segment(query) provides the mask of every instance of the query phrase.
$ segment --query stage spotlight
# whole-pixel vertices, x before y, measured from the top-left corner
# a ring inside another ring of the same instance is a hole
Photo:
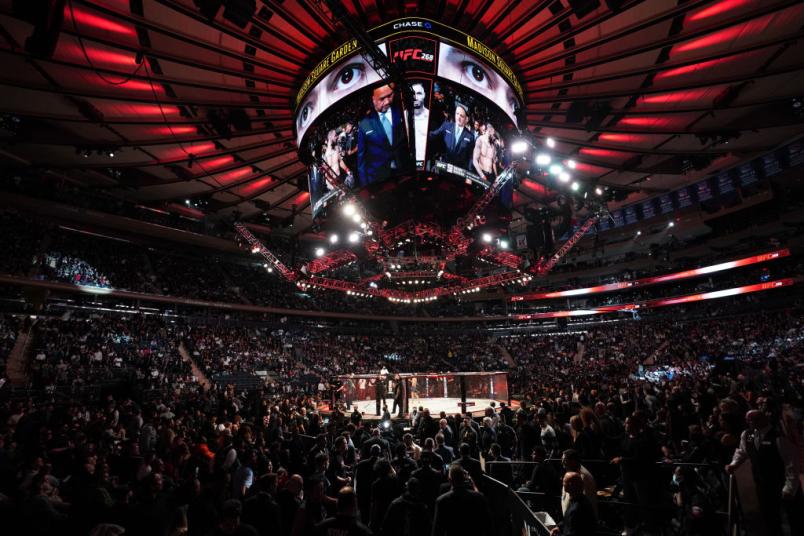
[[[519,140],[514,142],[513,142],[511,146],[511,150],[513,154],[518,155],[524,154],[527,150],[528,146],[527,142],[523,140]]]
[[[493,238],[491,234],[487,233],[483,233],[482,236],[483,243],[484,242],[489,243],[491,242]]]
[[[356,209],[355,205],[351,203],[348,203],[343,206],[343,211],[344,215],[349,216],[353,216],[351,215],[355,214]]]
[[[190,205],[191,201],[190,199],[186,199],[185,202],[186,205]]]
[[[558,176],[563,170],[562,166],[558,164],[554,164],[549,167],[549,173],[555,176]]]
[[[578,182],[576,181],[571,184],[571,189],[574,191],[578,191],[578,190],[580,186]]]
[[[358,242],[359,240],[359,235],[357,232],[353,232],[349,234],[348,239],[350,243],[354,244]]]
[[[361,215],[356,213],[352,215],[352,218],[353,222],[358,223],[360,223],[362,220]]]
[[[573,160],[571,159],[567,161],[567,166],[571,169],[576,169],[577,165],[577,163]]]
[[[671,228],[675,226],[673,225],[675,225],[673,221],[672,221],[668,223],[668,227]]]
[[[569,173],[565,171],[561,171],[563,172],[560,172],[558,177],[561,182],[565,182],[565,183],[570,181],[571,177]]]
[[[500,242],[499,244],[501,249],[508,249],[509,245],[508,241],[506,240],[500,240]]]
[[[541,153],[537,155],[536,160],[536,164],[540,166],[546,166],[550,164],[551,160],[551,156],[545,153]]]
[[[546,144],[550,149],[555,148],[556,144],[555,140],[551,137],[548,137],[546,140]]]
[[[640,237],[642,233],[641,230],[638,230],[636,233],[637,238],[639,235]]]
[[[600,187],[596,187],[595,190],[595,194],[599,196],[603,194],[603,190]]]
[[[338,242],[339,238],[337,234],[331,234],[329,238],[329,242],[332,244],[336,244]]]
[[[315,253],[316,257],[320,257],[324,255],[325,253],[325,252],[324,248],[318,247],[320,248],[316,248]]]
[[[269,273],[273,273],[273,268],[269,266],[267,269],[268,274]]]

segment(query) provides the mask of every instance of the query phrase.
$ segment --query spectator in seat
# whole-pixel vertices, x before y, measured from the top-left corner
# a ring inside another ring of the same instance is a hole
[[[733,460],[725,468],[730,475],[746,460],[751,460],[753,478],[756,488],[762,519],[768,535],[775,536],[782,534],[782,508],[786,512],[792,534],[804,534],[804,500],[800,481],[799,454],[788,438],[771,425],[767,415],[759,410],[751,410],[746,413],[747,429],[741,433],[739,448],[734,452]]]

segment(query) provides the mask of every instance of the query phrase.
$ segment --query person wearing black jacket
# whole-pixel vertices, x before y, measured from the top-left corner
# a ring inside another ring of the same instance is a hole
[[[337,503],[337,514],[333,517],[329,517],[325,519],[315,527],[315,536],[369,536],[373,533],[357,519],[357,504],[355,492],[352,488],[347,486],[343,488],[338,492]]]
[[[431,459],[432,453],[427,451],[422,453],[421,467],[413,472],[409,480],[416,478],[417,484],[421,491],[421,495],[431,512],[433,511],[437,497],[438,497],[441,484],[444,479],[442,472],[434,468]]]
[[[391,503],[382,526],[382,536],[428,536],[431,531],[431,511],[425,501],[419,480],[412,476],[407,482],[405,492]]]
[[[438,498],[436,502],[432,536],[492,536],[492,526],[491,515],[484,496],[474,489],[474,484],[468,474],[461,466],[454,464],[449,470],[449,479],[451,486],[451,491],[445,493]]]
[[[494,442],[490,447],[489,452],[485,459],[487,472],[491,477],[509,486],[513,486],[514,483],[512,467],[510,463],[511,459],[502,455],[500,445]],[[498,463],[490,463],[492,462],[500,462]]]
[[[355,482],[358,506],[361,521],[368,524],[371,504],[371,487],[376,477],[374,470],[374,466],[382,454],[382,448],[377,444],[373,444],[370,449],[370,457],[363,459],[356,465],[354,478]]]
[[[551,536],[595,536],[597,529],[597,522],[593,508],[589,500],[584,494],[584,487],[581,474],[573,472],[567,472],[563,479],[564,490],[570,495],[570,502],[561,524],[551,530]]]
[[[401,494],[401,485],[393,468],[390,463],[386,459],[381,459],[376,462],[374,471],[377,476],[371,488],[371,499],[370,526],[371,530],[379,533],[388,508],[393,500]]]
[[[244,522],[253,526],[260,536],[270,536],[282,534],[282,524],[280,508],[274,497],[276,490],[276,474],[270,473],[260,477],[255,484],[256,493],[246,499],[243,506],[243,518]]]
[[[471,456],[471,448],[469,444],[462,443],[459,450],[461,456],[453,463],[457,464],[467,471],[473,480],[477,482],[481,479],[483,472],[482,466],[479,460],[476,459]]]
[[[645,428],[644,418],[638,412],[625,419],[625,430],[626,434],[621,447],[621,455],[613,459],[612,463],[620,466],[622,478],[624,499],[627,502],[638,506],[626,509],[625,521],[627,529],[634,530],[640,524],[644,524],[650,529],[654,523],[653,507],[657,501],[656,490],[657,462],[659,458],[659,448],[652,435]]]

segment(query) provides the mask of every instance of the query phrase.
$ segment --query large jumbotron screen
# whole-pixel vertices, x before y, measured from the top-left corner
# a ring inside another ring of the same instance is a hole
[[[296,99],[295,127],[300,156],[309,165],[309,187],[314,218],[337,198],[337,183],[352,191],[396,181],[418,174],[438,174],[452,177],[480,189],[487,188],[507,164],[506,142],[516,131],[517,115],[522,103],[521,86],[510,68],[490,49],[471,37],[435,22],[422,19],[404,19],[386,24],[370,31],[383,54],[404,67],[405,79],[413,95],[406,108],[399,90],[383,80],[362,55],[356,41],[346,43],[330,54],[317,66],[303,84]],[[511,188],[500,194],[501,204],[510,207]]]

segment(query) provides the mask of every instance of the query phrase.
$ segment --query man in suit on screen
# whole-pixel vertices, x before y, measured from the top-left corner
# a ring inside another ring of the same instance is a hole
[[[399,107],[394,105],[394,92],[393,83],[374,88],[372,95],[372,110],[358,125],[358,170],[360,187],[385,180],[396,174],[409,172],[410,159],[403,115]]]
[[[443,161],[465,170],[473,170],[473,155],[475,143],[475,137],[468,125],[468,111],[464,104],[457,102],[455,108],[454,121],[445,120],[438,129],[429,133],[429,141],[440,141],[443,146]]]

